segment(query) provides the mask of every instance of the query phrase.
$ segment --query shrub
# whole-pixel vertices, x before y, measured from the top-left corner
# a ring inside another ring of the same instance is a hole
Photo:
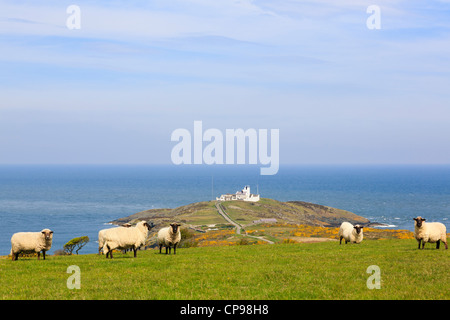
[[[196,241],[195,236],[195,232],[192,230],[188,228],[181,228],[180,230],[181,236],[181,240],[179,245],[177,246],[183,248],[193,247],[197,247],[198,245],[198,241]]]
[[[241,238],[240,240],[236,242],[236,245],[249,245],[250,243],[250,241],[249,240],[245,238]]]
[[[59,249],[55,251],[54,254],[56,256],[68,255],[67,254],[63,249]]]

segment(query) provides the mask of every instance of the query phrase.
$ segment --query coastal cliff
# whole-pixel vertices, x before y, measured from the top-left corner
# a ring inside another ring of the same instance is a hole
[[[283,202],[271,199],[263,198],[258,202],[230,201],[220,202],[231,218],[242,225],[256,224],[259,221],[275,221],[279,223],[297,224],[326,227],[337,227],[344,221],[366,225],[371,222],[367,219],[348,211],[317,204],[300,201],[293,201]],[[186,224],[196,226],[218,224],[226,224],[227,222],[219,215],[215,206],[216,201],[209,201],[194,203],[172,209],[152,209],[139,212],[126,217],[120,218],[110,222],[119,226],[126,223],[133,223],[139,220],[147,220],[152,222],[158,226],[169,222],[176,221]]]

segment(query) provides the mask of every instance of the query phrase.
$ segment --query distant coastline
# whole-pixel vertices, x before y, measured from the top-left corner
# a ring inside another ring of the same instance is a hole
[[[0,218],[3,222],[0,226],[0,255],[9,254],[11,236],[14,232],[39,230],[50,228],[55,231],[54,245],[49,253],[61,248],[70,239],[81,236],[87,236],[91,239],[96,239],[100,229],[111,227],[104,223],[153,208],[167,208],[174,209],[194,203],[214,199],[222,194],[235,191],[248,183],[255,191],[258,184],[260,196],[286,202],[298,200],[347,210],[367,219],[372,223],[379,222],[378,229],[414,230],[413,217],[419,214],[431,221],[442,221],[449,230],[450,184],[450,166],[440,165],[379,166],[351,165],[332,166],[328,165],[281,165],[277,176],[263,177],[259,175],[259,168],[248,165],[238,166],[195,166],[187,167],[168,165],[0,165]],[[98,250],[96,241],[92,240],[83,248],[82,253],[94,253]],[[212,191],[212,176],[214,182]]]

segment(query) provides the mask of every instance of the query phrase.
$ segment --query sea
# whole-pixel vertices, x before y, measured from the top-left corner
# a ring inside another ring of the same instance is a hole
[[[263,197],[284,201],[299,200],[347,210],[376,222],[383,223],[385,228],[414,230],[413,218],[420,215],[430,222],[441,221],[450,231],[450,165],[300,165],[282,165],[276,175],[268,176],[260,175],[260,167],[255,165],[61,165],[0,165],[0,256],[9,254],[11,246],[10,239],[13,233],[24,231],[39,231],[47,227],[54,231],[53,245],[49,255],[75,237],[88,236],[91,241],[78,252],[84,254],[98,252],[98,230],[113,227],[112,220],[145,210],[156,208],[174,208],[195,202],[212,200],[224,193],[234,193],[249,184],[252,193],[258,193]]]

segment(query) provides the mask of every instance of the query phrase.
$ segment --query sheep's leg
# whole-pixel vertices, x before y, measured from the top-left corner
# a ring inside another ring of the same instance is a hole
[[[445,246],[446,251],[448,248],[447,242],[444,242]]]
[[[166,245],[166,256],[168,253],[168,247]]]
[[[174,244],[174,256],[176,253],[176,248],[177,244]]]
[[[45,256],[46,252],[45,250],[41,251],[43,252],[43,260],[45,260]]]
[[[159,247],[159,252],[161,255],[162,251],[161,253],[162,249],[162,244],[160,244]]]
[[[419,238],[418,243],[418,249],[420,249],[421,241]]]
[[[40,252],[37,252],[37,257],[39,261],[40,259]]]
[[[424,239],[423,241],[422,239],[422,249],[424,249],[425,243]]]
[[[106,245],[107,251],[106,258],[108,258],[108,253],[109,255],[109,256],[112,260],[112,251],[109,245],[108,244]]]
[[[137,250],[134,246],[133,248],[134,255],[135,259],[137,255]]]
[[[340,246],[341,244],[343,238],[344,237],[340,236]]]
[[[436,243],[436,249],[439,249],[440,247],[440,241],[439,239]]]

